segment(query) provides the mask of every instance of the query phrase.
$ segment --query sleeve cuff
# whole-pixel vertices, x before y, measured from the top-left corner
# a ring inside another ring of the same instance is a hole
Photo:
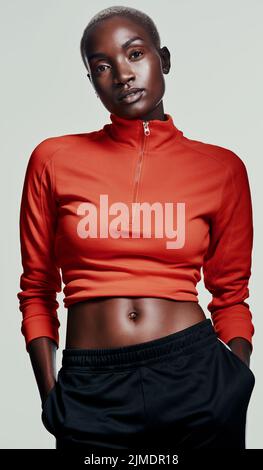
[[[56,344],[57,348],[59,347],[59,333],[58,331],[60,324],[59,320],[56,317],[44,314],[39,314],[32,317],[27,318],[22,321],[21,331],[25,339],[27,353],[28,349],[29,342],[36,338],[41,337],[48,337],[53,340]]]
[[[240,307],[235,305],[236,306],[220,309],[218,310],[211,315],[215,331],[218,337],[227,344],[230,340],[236,337],[241,337],[245,339],[250,342],[251,348],[251,353],[253,350],[252,338],[254,334],[254,326],[252,322],[252,316],[250,310],[242,304]]]

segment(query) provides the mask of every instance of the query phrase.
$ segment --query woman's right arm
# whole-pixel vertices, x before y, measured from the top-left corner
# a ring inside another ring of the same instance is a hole
[[[23,315],[21,330],[26,342],[26,348],[29,353],[42,400],[44,400],[56,379],[56,350],[59,346],[59,336],[58,332],[60,324],[57,314],[58,303],[56,299],[56,293],[61,291],[61,278],[54,251],[57,220],[57,203],[54,188],[53,163],[52,157],[57,149],[57,141],[52,137],[41,142],[33,151],[28,162],[23,187],[20,210],[20,240],[23,271],[20,278],[20,291],[17,295],[19,302],[19,308]]]
[[[31,341],[28,346],[28,350],[35,377],[38,387],[42,403],[43,404],[49,392],[55,384],[56,380],[56,345],[50,338],[46,337],[40,337]]]

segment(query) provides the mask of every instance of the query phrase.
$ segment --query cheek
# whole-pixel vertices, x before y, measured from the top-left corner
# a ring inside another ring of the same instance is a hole
[[[142,81],[145,85],[145,87],[151,94],[155,96],[162,95],[164,91],[165,87],[164,77],[162,72],[160,63],[158,61],[154,61],[154,62],[146,64],[143,73],[144,71],[142,78],[141,76]]]

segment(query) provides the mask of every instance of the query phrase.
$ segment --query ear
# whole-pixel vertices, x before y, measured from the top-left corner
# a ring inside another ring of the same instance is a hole
[[[90,74],[88,73],[87,72],[87,77],[88,77],[91,84],[95,91],[95,88]]]
[[[91,77],[89,73],[87,73],[87,75],[89,79],[91,84],[94,89],[96,95],[98,98],[98,95],[96,91],[95,87],[92,81]]]
[[[170,60],[170,53],[169,49],[165,46],[163,46],[159,51],[162,63],[162,67],[163,73],[168,74],[170,70],[171,65]]]

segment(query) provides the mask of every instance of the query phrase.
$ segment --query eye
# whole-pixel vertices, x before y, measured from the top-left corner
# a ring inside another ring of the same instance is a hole
[[[97,73],[97,72],[99,73],[104,70],[100,70],[101,67],[108,67],[105,65],[99,65],[99,66],[95,68],[95,72]]]
[[[143,55],[142,51],[138,50],[136,50],[132,52],[131,55],[132,56],[137,53],[142,54]]]

